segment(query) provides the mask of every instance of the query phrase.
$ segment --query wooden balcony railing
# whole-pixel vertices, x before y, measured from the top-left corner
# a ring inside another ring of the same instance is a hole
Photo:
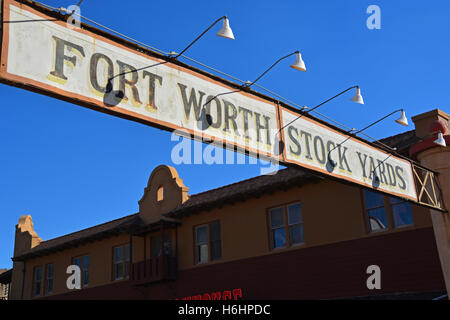
[[[165,255],[161,255],[161,256],[144,261],[137,262],[132,264],[131,273],[131,280],[137,285],[143,285],[155,282],[167,280],[175,280],[177,271],[177,261],[175,257]]]

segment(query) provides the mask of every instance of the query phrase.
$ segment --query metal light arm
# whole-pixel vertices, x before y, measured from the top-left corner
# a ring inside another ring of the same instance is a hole
[[[283,57],[278,60],[270,67],[265,71],[257,78],[252,82],[249,84],[244,84],[243,86],[248,88],[258,81],[261,78],[276,65],[281,61],[295,54],[299,53],[299,51],[296,51],[288,55]]]
[[[350,90],[355,88],[359,88],[359,86],[353,86],[339,93],[333,97],[321,103],[313,108],[306,111],[304,112],[309,113],[314,110],[326,103],[332,100],[346,92]]]
[[[299,51],[296,51],[292,53],[283,57],[278,60],[273,64],[257,78],[252,82],[250,83],[246,83],[240,86],[240,89],[223,93],[218,94],[213,97],[207,101],[204,105],[205,106],[207,105],[213,100],[219,96],[225,95],[238,92],[245,88],[249,88],[261,78],[276,65],[281,61],[295,54],[299,53]]]
[[[359,86],[353,86],[341,92],[329,99],[321,103],[313,108],[306,111],[304,111],[304,113],[308,113],[314,110],[328,102],[332,100],[346,92],[350,90],[355,88],[359,88]],[[303,116],[303,115],[298,116],[298,117],[287,124],[280,129],[279,132],[289,125],[291,124]],[[302,110],[303,112],[303,109]]]
[[[401,111],[403,111],[403,109],[398,109],[400,110],[393,111],[393,112],[378,120],[374,122],[360,130],[355,133],[356,134],[357,134],[369,128],[385,119],[395,113]]]
[[[379,166],[380,167],[381,163],[382,164],[393,155],[391,154],[389,154],[384,160],[380,162],[381,161],[378,161],[378,165],[373,169],[372,174],[374,177],[374,182],[378,184],[379,182],[379,178],[376,174],[376,168],[377,170]]]
[[[185,51],[186,51],[196,42],[206,33],[218,22],[228,17],[226,16],[224,16],[218,19],[212,24],[201,34],[193,41],[182,51],[178,54],[175,56],[171,58],[174,59],[175,59],[182,55]]]
[[[349,135],[346,139],[329,150],[328,154],[328,158],[331,163],[333,163],[333,162],[330,158],[330,156],[331,152],[343,144],[347,141],[353,136],[357,136],[356,135],[380,122],[393,114],[400,111],[403,111],[403,109],[399,109],[399,110],[394,111],[380,119],[370,124],[362,129],[361,129],[354,133],[351,132],[355,130],[351,130],[347,133],[349,133]],[[390,148],[390,149],[395,151],[397,149],[395,148]]]

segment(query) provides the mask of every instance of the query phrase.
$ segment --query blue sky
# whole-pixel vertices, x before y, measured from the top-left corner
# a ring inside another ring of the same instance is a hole
[[[218,25],[187,51],[186,55],[243,80],[253,80],[276,60],[296,50],[300,50],[307,67],[306,74],[287,67],[294,61],[282,61],[258,83],[297,104],[312,107],[351,86],[358,84],[366,101],[363,106],[349,102],[352,92],[342,96],[318,109],[324,114],[350,127],[361,128],[396,109],[405,108],[411,124],[407,131],[414,128],[409,117],[437,108],[450,112],[450,60],[449,21],[450,5],[449,0],[409,1],[318,0],[314,1],[154,1],[84,0],[81,10],[83,15],[147,44],[165,51],[180,51],[217,18],[227,14],[236,39],[232,41],[215,36],[221,25]],[[160,164],[172,165],[171,151],[175,144],[167,132],[90,110],[51,98],[0,84],[1,107],[0,128],[0,268],[11,268],[15,226],[21,215],[31,214],[38,235],[46,240],[137,212],[139,200],[152,170]],[[192,194],[258,175],[260,171],[258,165],[180,165],[175,167]],[[367,131],[372,137],[381,138],[402,132],[406,129],[395,124],[392,117]],[[366,27],[367,7],[374,4],[381,8],[381,30],[370,30]],[[43,0],[48,5],[66,7],[79,1]]]

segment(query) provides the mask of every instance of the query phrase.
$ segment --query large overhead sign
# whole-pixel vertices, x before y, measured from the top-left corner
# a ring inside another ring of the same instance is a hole
[[[334,177],[418,202],[413,169],[410,162],[390,154],[358,138],[351,138],[330,153],[337,165],[331,168],[328,159],[328,152],[348,137],[344,133],[313,118],[304,116],[289,124],[301,114],[293,108],[282,106],[261,95],[244,90],[232,93],[236,88],[231,83],[158,55],[145,53],[136,46],[91,28],[70,28],[65,21],[55,18],[55,14],[46,9],[12,0],[3,0],[3,7],[2,42],[0,77],[2,82],[42,93],[100,111],[167,130],[184,130],[194,135],[200,134],[218,142],[232,145],[241,150],[262,155],[285,164],[293,164]],[[279,156],[277,151],[278,139],[282,140],[285,147]]]

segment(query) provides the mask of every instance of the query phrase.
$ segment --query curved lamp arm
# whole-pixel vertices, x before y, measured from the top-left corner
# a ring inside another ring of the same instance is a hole
[[[356,136],[356,135],[380,122],[390,116],[397,112],[401,112],[405,111],[403,109],[399,109],[394,111],[378,120],[361,129],[354,133],[351,132],[355,130],[351,130],[347,133],[351,134],[346,139],[329,150],[328,155],[328,160],[333,167],[337,166],[336,165],[336,162],[330,158],[331,152],[342,145],[343,144],[350,139],[351,139],[352,136]],[[395,148],[390,148],[395,151],[397,149]]]
[[[261,78],[276,65],[281,61],[295,54],[299,53],[298,49],[297,51],[294,52],[281,58],[278,60],[273,64],[257,78],[252,82],[248,84],[244,84],[243,87],[249,88],[251,86],[255,83]]]
[[[218,19],[213,23],[202,33],[193,41],[183,50],[175,56],[174,56],[170,58],[175,59],[182,55],[182,54],[186,51],[196,42],[206,33],[218,22],[222,20],[227,18],[227,16],[224,16]]]

